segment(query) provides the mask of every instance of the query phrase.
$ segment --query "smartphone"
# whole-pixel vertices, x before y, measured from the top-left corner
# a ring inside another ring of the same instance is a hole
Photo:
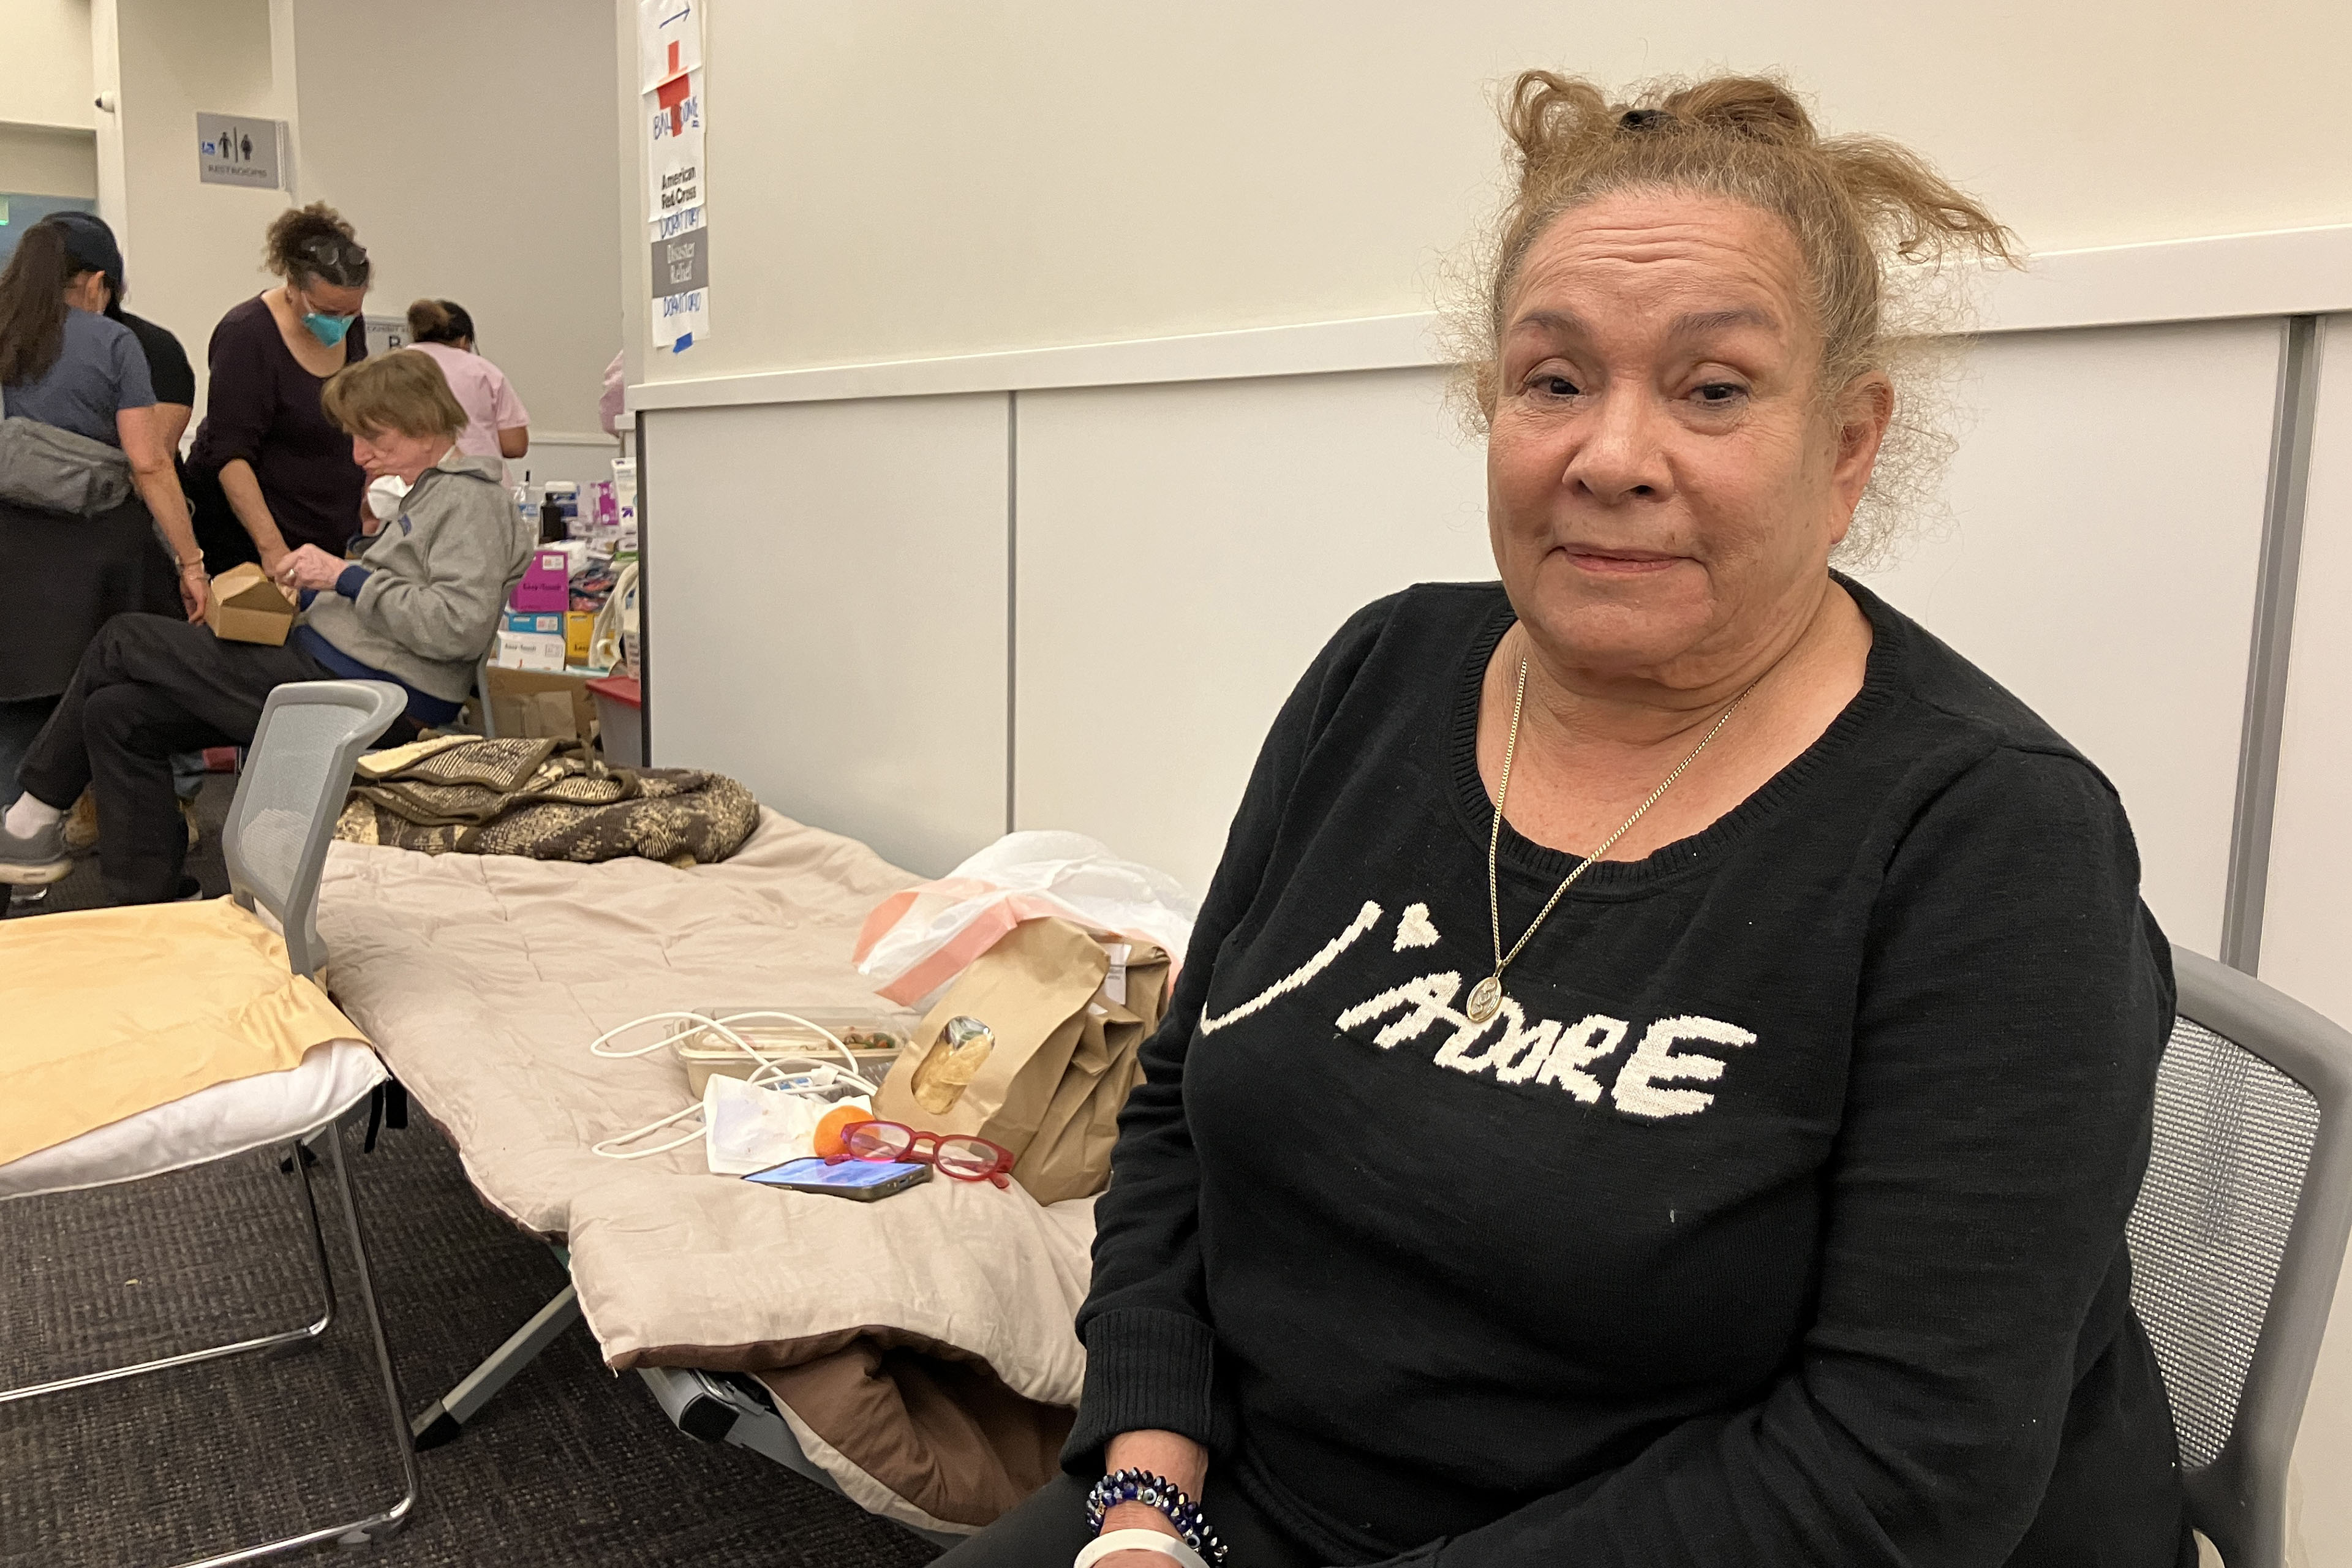
[[[831,1165],[822,1157],[802,1157],[742,1177],[746,1181],[798,1191],[826,1194],[860,1201],[874,1201],[930,1180],[933,1168],[928,1164],[850,1160]]]

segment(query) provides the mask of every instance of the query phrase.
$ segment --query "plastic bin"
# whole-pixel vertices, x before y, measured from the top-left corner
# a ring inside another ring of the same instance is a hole
[[[595,699],[604,762],[610,766],[636,767],[645,765],[641,683],[634,677],[614,675],[590,679],[584,684]]]

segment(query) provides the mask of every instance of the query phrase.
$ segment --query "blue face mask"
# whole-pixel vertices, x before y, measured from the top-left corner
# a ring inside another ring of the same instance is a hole
[[[307,311],[301,318],[304,325],[323,344],[332,346],[341,342],[354,317],[350,315],[337,316]]]

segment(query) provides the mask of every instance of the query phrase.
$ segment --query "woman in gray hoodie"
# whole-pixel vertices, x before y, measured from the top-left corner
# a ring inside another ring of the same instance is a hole
[[[60,879],[71,868],[61,837],[61,815],[91,784],[99,805],[100,863],[109,897],[117,903],[158,902],[191,893],[182,869],[186,833],[173,796],[169,758],[175,752],[251,742],[269,692],[280,683],[340,678],[391,680],[407,691],[411,724],[445,724],[457,714],[535,541],[489,459],[461,456],[454,445],[467,418],[429,355],[394,354],[353,363],[329,380],[322,397],[327,416],[352,437],[354,460],[373,479],[394,474],[410,486],[399,512],[352,562],[307,545],[285,556],[274,575],[300,599],[300,618],[282,647],[217,640],[207,627],[153,615],[119,615],[100,632],[20,768],[24,793],[0,819],[0,882],[36,885]]]

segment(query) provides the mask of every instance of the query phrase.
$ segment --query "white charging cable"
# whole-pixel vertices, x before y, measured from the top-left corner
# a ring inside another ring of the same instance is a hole
[[[646,1045],[627,1048],[608,1048],[615,1038],[652,1023],[680,1022],[688,1024],[736,1048],[756,1064],[747,1081],[754,1087],[770,1087],[787,1078],[807,1077],[806,1087],[788,1089],[782,1092],[817,1092],[843,1083],[870,1096],[877,1087],[856,1072],[856,1053],[832,1031],[800,1016],[784,1011],[753,1010],[715,1017],[688,1010],[650,1014],[610,1029],[590,1043],[591,1054],[618,1059],[639,1058],[670,1047],[690,1030],[673,1030]],[[733,1026],[772,1021],[785,1021],[814,1031],[839,1051],[848,1065],[845,1070],[799,1053],[769,1054],[736,1031]],[[640,1149],[625,1147],[702,1112],[698,1100],[665,1117],[593,1145],[591,1152],[603,1157],[625,1160],[647,1157],[678,1149],[705,1137],[705,1128],[700,1124],[669,1142]]]

